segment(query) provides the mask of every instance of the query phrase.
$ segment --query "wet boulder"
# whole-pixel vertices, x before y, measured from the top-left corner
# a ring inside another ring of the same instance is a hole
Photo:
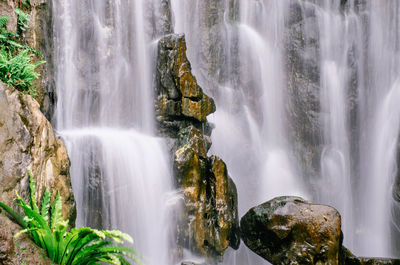
[[[247,212],[240,222],[241,232],[241,236],[245,244],[253,251],[270,262],[275,265],[282,264],[299,264],[303,265],[312,264],[327,264],[334,265],[339,264],[339,254],[341,243],[341,218],[339,212],[335,209],[329,206],[311,203],[304,200],[298,197],[278,197],[251,209]]]
[[[178,141],[179,147],[175,153],[174,163],[177,177],[178,186],[182,191],[184,200],[183,209],[184,216],[181,220],[179,231],[179,245],[189,248],[199,254],[209,257],[218,257],[222,256],[225,250],[230,246],[236,249],[240,243],[238,221],[237,195],[236,186],[229,176],[225,163],[219,158],[215,156],[207,157],[207,152],[210,144],[208,138],[203,136],[200,131],[191,126],[180,131]]]

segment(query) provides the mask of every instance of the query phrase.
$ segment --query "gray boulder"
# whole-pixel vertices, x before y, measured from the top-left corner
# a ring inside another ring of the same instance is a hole
[[[339,252],[341,245],[341,218],[339,212],[335,209],[329,206],[311,203],[304,200],[298,197],[278,197],[249,210],[241,220],[241,236],[245,244],[253,251],[273,264],[299,264],[303,265],[312,264],[327,264],[334,265],[339,264]]]

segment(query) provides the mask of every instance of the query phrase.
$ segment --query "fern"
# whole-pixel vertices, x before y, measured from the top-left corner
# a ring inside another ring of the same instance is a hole
[[[14,236],[17,237],[25,233],[31,234],[33,240],[36,244],[44,249],[49,258],[58,264],[65,265],[77,265],[98,264],[98,262],[123,265],[129,265],[131,260],[138,264],[142,264],[139,256],[135,251],[129,248],[119,246],[116,244],[123,244],[124,242],[133,243],[132,237],[118,230],[100,230],[84,227],[67,232],[68,228],[68,221],[62,219],[62,198],[58,192],[50,208],[50,192],[47,188],[42,199],[41,209],[37,206],[36,195],[36,184],[34,180],[32,172],[28,171],[29,175],[30,203],[26,203],[17,193],[17,205],[23,209],[26,217],[23,217],[4,203],[0,202],[0,208],[2,208],[8,213],[24,228]],[[50,221],[48,217],[50,210]]]
[[[55,198],[51,207],[51,220],[50,227],[53,232],[54,232],[59,224],[60,223],[63,221],[62,218],[62,201],[59,192],[57,192],[57,194]]]
[[[43,56],[40,53],[34,49],[26,45],[19,43],[19,38],[23,32],[29,28],[28,23],[30,19],[30,15],[25,13],[16,7],[15,12],[18,18],[17,25],[17,34],[7,31],[7,25],[9,18],[5,16],[0,17],[0,80],[9,85],[13,86],[17,89],[27,94],[29,94],[33,97],[37,97],[37,93],[32,83],[41,75],[35,72],[35,68],[39,65],[45,63],[44,61],[40,61],[37,63],[32,63],[35,54],[38,58]]]
[[[30,15],[26,13],[24,13],[21,9],[17,8],[16,7],[15,12],[18,18],[17,21],[17,36],[18,36],[24,32],[29,28],[29,25],[27,24],[30,20]]]
[[[48,214],[50,206],[50,199],[51,195],[48,189],[46,189],[44,194],[43,197],[41,205],[41,215],[47,222],[48,220]]]
[[[30,201],[31,209],[35,210],[33,211],[38,211],[38,207],[36,203],[36,183],[33,177],[33,174],[31,170],[29,169],[28,168],[29,181],[30,197]]]
[[[1,16],[0,19],[0,34],[3,31],[7,31],[7,24],[9,20],[9,17],[5,16]]]
[[[32,92],[33,82],[40,76],[35,70],[38,66],[46,62],[40,61],[36,63],[32,63],[33,55],[26,50],[23,51],[14,56],[3,48],[0,51],[0,78],[3,82],[16,88],[28,94],[33,94]]]

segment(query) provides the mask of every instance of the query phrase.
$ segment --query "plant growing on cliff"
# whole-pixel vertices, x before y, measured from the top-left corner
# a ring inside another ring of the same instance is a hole
[[[45,61],[40,61],[35,63],[31,63],[33,55],[25,50],[13,56],[11,52],[7,52],[3,47],[0,51],[0,76],[2,81],[7,84],[13,86],[18,89],[22,91],[35,97],[36,95],[36,91],[33,87],[33,83],[40,75],[34,69]]]
[[[29,28],[28,24],[30,16],[17,8],[15,12],[18,18],[17,23],[17,29],[16,33],[10,32],[7,29],[7,25],[9,18],[5,16],[0,17],[0,79],[5,83],[12,86],[21,91],[34,97],[37,95],[33,82],[40,76],[34,69],[46,61],[39,61],[33,64],[34,56],[41,57],[40,53],[28,46],[20,43],[21,34]]]
[[[141,263],[136,252],[132,249],[116,245],[125,243],[122,241],[133,242],[132,238],[128,235],[117,230],[98,230],[87,227],[73,229],[68,232],[68,221],[62,219],[62,198],[58,192],[50,205],[51,196],[50,192],[47,188],[43,196],[41,207],[39,208],[36,201],[36,184],[33,178],[31,171],[28,171],[30,180],[29,189],[30,191],[28,204],[17,194],[17,205],[21,207],[25,214],[25,218],[4,203],[0,202],[0,207],[4,209],[24,229],[15,235],[15,238],[24,233],[29,233],[36,244],[44,249],[49,258],[58,264],[65,265],[78,265],[95,264],[99,262],[124,265],[131,264],[128,260],[132,260],[139,264]]]

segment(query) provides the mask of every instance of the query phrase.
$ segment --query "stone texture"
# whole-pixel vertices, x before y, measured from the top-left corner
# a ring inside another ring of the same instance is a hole
[[[7,25],[7,30],[11,32],[16,32],[17,28],[17,17],[14,11],[13,4],[13,2],[11,1],[4,0],[0,0],[0,17],[3,16],[7,16],[9,19]]]
[[[315,5],[308,5],[304,3],[305,1],[292,1],[289,8],[290,15],[287,24],[285,36],[286,52],[286,67],[288,74],[288,94],[290,99],[288,102],[287,110],[290,121],[289,125],[296,155],[301,162],[298,164],[302,165],[303,175],[313,177],[318,177],[320,169],[320,156],[322,148],[322,140],[320,136],[322,133],[320,111],[320,71],[319,67],[320,55],[320,50],[318,22],[316,16]]]
[[[214,112],[216,108],[213,100],[205,94],[192,73],[191,66],[186,56],[186,44],[184,35],[169,34],[160,40],[158,46],[158,56],[156,74],[156,91],[157,99],[155,103],[156,113],[160,134],[171,140],[171,151],[174,155],[174,168],[177,187],[182,193],[182,200],[177,200],[175,218],[177,225],[175,233],[177,246],[173,254],[178,261],[183,252],[184,247],[204,257],[212,264],[221,259],[225,250],[230,246],[236,249],[240,243],[238,223],[237,204],[237,193],[235,185],[229,176],[225,163],[219,158],[214,156],[208,157],[207,153],[211,145],[211,126],[207,121],[207,115]]]
[[[172,18],[171,5],[170,0],[159,0],[161,1],[154,2],[153,5],[154,18],[155,20],[152,25],[153,31],[153,39],[158,38],[167,34],[169,34],[173,33],[173,25]]]
[[[5,265],[12,264],[14,263],[13,259],[15,250],[14,249],[14,241],[13,236],[10,230],[7,226],[6,227],[3,220],[1,220],[5,217],[0,217],[0,225],[1,223],[0,232],[0,263]]]
[[[208,115],[216,110],[215,105],[213,100],[203,93],[202,89],[197,83],[196,79],[191,72],[191,66],[186,56],[186,43],[183,35],[172,34],[160,39],[158,47],[157,76],[157,91],[156,114],[162,133],[173,137],[181,129],[187,125],[184,121],[178,122],[182,120],[187,120],[197,124],[205,122]]]
[[[241,235],[244,242],[249,248],[262,257],[275,265],[282,264],[330,264],[334,265],[339,264],[339,252],[341,245],[341,216],[333,207],[310,203],[298,197],[278,197],[249,210],[241,220]]]
[[[69,170],[70,164],[66,149],[61,140],[56,137],[50,124],[41,112],[39,108],[39,104],[30,96],[21,93],[0,82],[0,200],[11,206],[15,197],[15,191],[18,191],[22,196],[26,198],[28,194],[28,182],[27,168],[31,168],[37,182],[37,191],[38,197],[43,193],[46,187],[52,191],[54,196],[56,191],[60,191],[64,203],[63,212],[63,217],[70,220],[70,224],[73,226],[76,214],[75,203],[70,180]]]
[[[33,264],[38,265],[53,265],[54,263],[47,258],[45,251],[37,246],[29,239],[27,235],[23,235],[14,240],[13,235],[20,231],[21,228],[16,224],[12,222],[9,218],[0,215],[0,264],[5,265],[9,265],[24,264],[29,265]]]
[[[180,245],[187,246],[191,246],[192,250],[208,257],[221,256],[229,245],[236,249],[239,245],[240,241],[239,236],[237,206],[237,193],[235,185],[228,175],[227,169],[225,163],[219,158],[215,156],[208,157],[203,155],[209,150],[205,139],[202,143],[198,137],[202,134],[197,129],[192,127],[184,129],[179,135],[183,136],[179,140],[180,145],[178,149],[175,153],[175,166],[177,175],[178,187],[183,189],[184,201],[183,209],[185,216],[180,225],[182,226],[179,237]]]

